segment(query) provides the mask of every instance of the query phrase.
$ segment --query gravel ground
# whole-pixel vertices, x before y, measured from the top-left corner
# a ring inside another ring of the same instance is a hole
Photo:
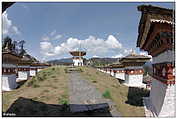
[[[79,112],[90,111],[97,108],[97,109],[99,108],[101,110],[100,108],[107,107],[109,107],[108,111],[106,112],[110,114],[110,116],[120,116],[120,114],[116,109],[116,105],[109,99],[107,99],[103,98],[101,93],[96,89],[94,85],[92,85],[89,81],[81,79],[84,77],[81,77],[80,73],[76,72],[71,72],[69,78],[69,94],[70,106],[70,110],[73,112]],[[95,112],[95,116],[100,116],[101,114],[97,112],[96,114]],[[106,113],[104,111],[102,114],[103,117],[105,115],[106,117]],[[78,105],[80,106],[77,106]]]

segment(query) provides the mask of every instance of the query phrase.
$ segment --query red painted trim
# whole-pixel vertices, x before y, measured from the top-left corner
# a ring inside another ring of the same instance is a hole
[[[163,83],[163,84],[170,85],[174,85],[175,83],[175,79],[168,80],[158,76],[154,75],[153,74],[154,79],[155,79]]]

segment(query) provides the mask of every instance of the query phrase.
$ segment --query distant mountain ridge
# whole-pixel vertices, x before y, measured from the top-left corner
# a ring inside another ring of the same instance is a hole
[[[64,59],[58,59],[46,61],[48,62],[46,63],[58,65],[67,64],[72,64],[73,63],[72,58],[62,58]]]
[[[87,64],[94,66],[101,65],[105,65],[114,63],[118,61],[120,59],[118,58],[91,58],[89,59],[84,59],[84,63]],[[63,58],[61,59],[50,60],[46,62],[48,63],[51,64],[59,65],[72,64],[73,63],[72,58]]]

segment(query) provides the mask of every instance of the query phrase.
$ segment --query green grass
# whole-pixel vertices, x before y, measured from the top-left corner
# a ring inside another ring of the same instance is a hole
[[[42,71],[38,72],[36,76],[32,78],[32,80],[27,83],[27,86],[30,87],[36,87],[34,88],[38,87],[40,87],[36,85],[43,81],[48,80],[50,80],[52,78],[56,78],[56,74],[59,75],[60,73],[60,69],[57,67],[50,67],[52,68],[43,69]]]
[[[110,76],[110,75],[100,72],[98,73],[99,72],[95,69],[91,67],[82,67],[83,72],[81,72],[81,74],[83,77],[83,79],[85,79],[89,81],[101,92],[103,97],[110,99],[116,104],[117,110],[117,111],[121,113],[122,116],[127,117],[143,117],[145,116],[144,107],[138,104],[138,103],[142,103],[142,97],[145,95],[143,90],[139,90],[138,93],[137,93],[133,95],[136,91],[136,90],[131,93],[130,88],[124,85],[120,84],[120,82],[115,78]],[[140,106],[135,106],[137,105],[135,104],[139,105]],[[95,82],[96,80],[96,84]],[[134,103],[135,105],[133,105]]]
[[[58,97],[60,94],[61,98],[60,103],[66,104],[69,102],[68,99],[68,74],[66,74],[64,70],[67,67],[59,66],[54,66],[56,67],[51,67],[44,69],[37,73],[37,75],[31,79],[26,81],[22,86],[17,89],[12,91],[7,92],[3,92],[2,96],[3,100],[2,104],[3,104],[2,108],[3,112],[6,112],[13,103],[21,97],[28,98],[26,99],[31,99],[36,101],[41,102],[48,104],[58,104],[59,102]],[[35,110],[39,110],[41,109],[37,109]],[[22,110],[24,109],[19,109]]]
[[[62,95],[58,98],[58,102],[59,104],[68,105],[69,103],[68,96],[64,94]]]
[[[111,97],[112,99],[111,94],[109,90],[105,90],[105,92],[101,95],[105,98],[111,99]]]
[[[45,92],[50,92],[50,91],[46,89],[47,90],[42,91]]]
[[[68,105],[69,103],[70,102],[66,99],[60,99],[59,97],[59,104],[61,104]]]

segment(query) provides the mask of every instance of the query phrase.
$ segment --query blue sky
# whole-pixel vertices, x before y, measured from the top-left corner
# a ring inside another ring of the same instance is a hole
[[[71,57],[68,51],[75,50],[81,46],[81,49],[86,50],[87,54],[86,58],[95,57],[120,57],[128,54],[132,48],[134,50],[138,53],[140,53],[139,48],[136,48],[136,44],[138,33],[138,26],[141,14],[137,9],[137,6],[143,4],[148,4],[155,5],[168,8],[174,8],[174,3],[129,3],[119,3],[121,2],[113,3],[23,3],[16,3],[11,7],[6,10],[3,14],[3,36],[9,35],[12,39],[17,40],[26,40],[25,47],[30,54],[34,56],[40,60],[45,60],[58,59],[67,57]]]

